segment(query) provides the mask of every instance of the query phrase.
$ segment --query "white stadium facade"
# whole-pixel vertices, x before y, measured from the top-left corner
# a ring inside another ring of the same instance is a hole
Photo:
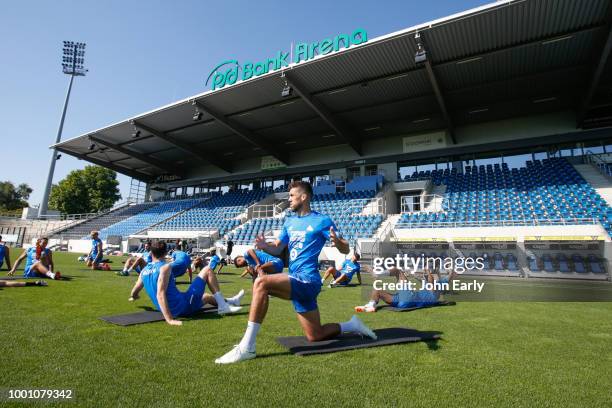
[[[208,91],[61,142],[53,147],[59,151],[132,177],[144,190],[137,200],[106,213],[53,230],[52,238],[74,251],[88,252],[87,231],[98,228],[107,242],[129,252],[145,239],[187,239],[200,246],[231,238],[239,249],[252,244],[255,234],[276,235],[287,215],[286,184],[293,179],[309,179],[315,187],[314,209],[330,214],[343,234],[366,260],[403,253],[444,255],[452,257],[486,254],[487,264],[481,275],[609,280],[612,221],[612,6],[608,0],[522,0],[497,2],[372,39],[364,27],[313,43],[296,44],[292,50],[270,51],[270,59],[258,62],[226,60],[211,71]],[[336,249],[326,247],[321,259],[338,260]]]

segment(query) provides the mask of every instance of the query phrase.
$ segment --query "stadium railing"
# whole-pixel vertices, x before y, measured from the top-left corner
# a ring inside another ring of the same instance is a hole
[[[612,163],[609,163],[602,158],[601,155],[593,153],[592,151],[587,151],[584,156],[584,160],[585,164],[591,164],[598,169],[600,173],[609,178],[612,178]]]
[[[542,219],[524,220],[518,220],[466,221],[440,222],[411,222],[399,221],[395,226],[396,229],[421,228],[446,228],[469,227],[492,227],[527,226],[537,226],[582,225],[595,225],[600,223],[598,219],[592,218],[569,218],[567,219],[556,219],[546,220]]]

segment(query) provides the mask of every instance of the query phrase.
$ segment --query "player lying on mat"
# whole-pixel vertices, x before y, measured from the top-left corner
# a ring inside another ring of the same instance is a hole
[[[288,245],[289,251],[289,274],[281,273],[258,277],[253,284],[253,295],[247,328],[242,340],[227,353],[214,361],[219,364],[235,363],[256,357],[256,336],[268,310],[269,295],[292,301],[299,321],[308,341],[319,341],[335,337],[342,333],[349,332],[358,333],[376,339],[376,334],[355,316],[349,321],[341,323],[330,323],[322,325],[320,321],[320,315],[317,303],[317,297],[321,289],[321,280],[318,269],[318,257],[326,241],[330,240],[341,253],[349,254],[349,243],[337,235],[335,225],[329,217],[311,210],[312,188],[310,184],[302,181],[293,181],[289,187],[289,204],[295,215],[287,217],[279,237],[274,243],[267,243],[262,235],[256,239],[256,248],[271,252]]]
[[[24,278],[46,277],[47,278],[59,280],[61,279],[61,274],[59,271],[53,272],[54,267],[52,253],[50,249],[46,248],[48,243],[48,238],[44,237],[38,239],[35,246],[29,248],[20,255],[15,261],[12,268],[8,273],[9,276],[13,276],[23,259],[26,259],[26,264],[24,268]]]
[[[207,303],[218,307],[218,314],[222,315],[241,311],[239,304],[244,291],[233,297],[226,300],[220,291],[218,282],[215,275],[210,267],[206,267],[199,272],[185,293],[177,289],[174,276],[172,272],[172,264],[164,261],[167,251],[166,242],[157,242],[151,246],[152,261],[141,272],[136,283],[133,288],[129,300],[133,301],[139,297],[139,292],[144,288],[157,310],[161,311],[167,323],[171,325],[182,325],[180,321],[175,318],[189,316],[197,312]],[[213,295],[204,294],[207,283]]]
[[[239,268],[246,267],[246,270],[242,273],[241,278],[247,274],[250,274],[254,281],[258,276],[262,276],[266,274],[272,274],[281,273],[284,267],[284,263],[281,259],[271,255],[261,250],[253,249],[248,249],[243,256],[236,256],[233,261],[235,266]]]
[[[125,263],[122,271],[116,273],[122,276],[128,276],[133,269],[138,273],[149,263],[153,261],[152,260],[150,250],[151,246],[151,242],[147,241],[144,246],[144,252],[142,253],[128,258]]]
[[[39,280],[35,281],[24,282],[10,281],[0,281],[0,288],[7,287],[16,287],[37,286],[48,286],[47,282]]]
[[[99,237],[99,231],[91,231],[91,240],[92,248],[89,253],[86,260],[87,266],[94,270],[98,270],[102,269],[100,265],[102,261],[103,255],[103,245],[102,241]]]
[[[362,306],[356,306],[354,311],[361,312],[376,312],[376,307],[380,299],[393,307],[400,308],[417,308],[424,307],[438,303],[440,296],[440,291],[423,289],[419,290],[407,290],[401,290],[395,294],[380,290],[373,290],[371,296],[370,301],[366,304]],[[401,270],[397,268],[391,268],[388,273],[392,276],[396,276],[401,281],[407,281],[407,275]],[[436,280],[441,283],[447,283],[454,279],[455,273],[451,272],[450,274]],[[429,284],[434,282],[434,275],[428,270],[424,270]]]
[[[10,248],[3,242],[2,241],[2,237],[0,234],[0,269],[6,259],[7,269],[7,270],[11,270],[10,252]]]
[[[323,285],[329,277],[334,277],[329,287],[349,285],[354,275],[356,274],[359,285],[362,283],[360,273],[360,269],[361,267],[359,262],[360,256],[358,253],[354,253],[352,257],[344,261],[340,270],[338,270],[334,267],[328,268],[324,275],[323,279],[321,281]]]

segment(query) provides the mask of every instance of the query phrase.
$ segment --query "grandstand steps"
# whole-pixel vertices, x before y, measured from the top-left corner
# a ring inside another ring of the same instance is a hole
[[[124,205],[90,218],[82,222],[70,225],[65,228],[53,231],[51,238],[64,240],[75,239],[80,239],[88,235],[91,230],[99,230],[121,221],[156,205],[153,203],[143,203],[135,205]]]
[[[390,216],[385,220],[381,224],[374,235],[374,239],[378,241],[383,242],[387,241],[395,228],[395,224],[400,220],[401,214],[395,214]]]
[[[592,164],[574,164],[574,166],[579,173],[596,191],[607,203],[610,206],[612,206],[612,181],[604,175]]]
[[[92,221],[97,220],[104,216],[108,215],[114,212],[118,212],[127,208],[129,205],[127,202],[125,205],[121,205],[117,207],[111,209],[107,211],[101,212],[91,217],[82,219],[80,220],[76,220],[59,228],[55,229],[49,233],[50,237],[59,239],[63,238],[64,233],[71,229],[73,229],[78,226],[86,223]],[[82,235],[74,237],[78,238]]]
[[[431,196],[430,200],[426,204],[423,210],[425,212],[440,212],[444,210],[442,206],[444,199],[444,195],[446,192],[446,185],[441,185],[439,186],[434,186],[430,193]]]

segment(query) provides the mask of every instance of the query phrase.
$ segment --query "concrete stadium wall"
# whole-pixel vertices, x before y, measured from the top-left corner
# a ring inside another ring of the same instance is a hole
[[[608,243],[610,239],[602,225],[565,225],[543,226],[519,226],[497,227],[469,227],[447,228],[420,228],[394,229],[394,236],[399,239],[406,238],[446,238],[450,239],[457,238],[505,237],[518,237],[520,242],[526,236],[566,237],[573,236],[603,236]]]

